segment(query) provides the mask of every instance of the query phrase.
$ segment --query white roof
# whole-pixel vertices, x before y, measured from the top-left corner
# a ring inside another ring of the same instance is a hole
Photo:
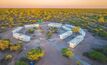
[[[62,26],[63,29],[69,31],[71,31],[71,28],[66,26]]]
[[[80,35],[76,37],[75,38],[68,42],[71,47],[73,46],[74,47],[78,45],[84,38],[82,35]]]
[[[30,36],[19,33],[13,33],[13,37],[20,40],[25,41],[30,41],[31,37]]]
[[[25,28],[34,27],[39,27],[39,24],[32,24],[28,25],[24,25]]]
[[[70,28],[76,27],[75,26],[68,24],[63,25]]]
[[[15,33],[20,31],[23,27],[19,27],[15,28],[12,32]]]
[[[49,23],[48,26],[51,27],[55,27],[59,28],[63,25],[60,23]]]
[[[86,32],[82,29],[80,29],[80,34],[83,36],[85,36]]]
[[[64,33],[59,35],[60,37],[60,39],[64,39],[72,35],[72,31],[68,31]]]

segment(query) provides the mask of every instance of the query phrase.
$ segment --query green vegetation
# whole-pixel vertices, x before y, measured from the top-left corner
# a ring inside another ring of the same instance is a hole
[[[49,30],[49,31],[53,33],[57,33],[57,31],[58,29],[54,27],[50,27]]]
[[[25,62],[20,60],[16,62],[15,65],[29,65]]]
[[[100,62],[105,63],[107,62],[107,46],[106,46],[102,48],[93,48],[93,50],[88,52],[85,52],[83,55],[87,56],[89,58]]]
[[[14,44],[10,45],[10,50],[13,51],[21,51],[22,49],[22,44],[20,43],[16,43],[18,44]]]
[[[75,33],[79,33],[80,31],[80,27],[75,27],[71,30]]]
[[[35,49],[31,49],[27,54],[27,57],[29,60],[38,61],[44,56],[44,54],[43,50],[39,47]]]
[[[3,51],[9,48],[10,42],[9,40],[0,40],[0,50]]]
[[[92,32],[93,34],[101,37],[105,39],[106,38],[107,40],[107,30],[104,29],[107,28],[107,9],[57,9],[59,8],[55,9],[47,9],[49,8],[45,9],[40,8],[34,9],[35,8],[29,9],[28,8],[26,9],[9,8],[6,9],[5,7],[4,10],[2,7],[0,10],[0,32],[6,31],[8,29],[6,28],[11,28],[16,26],[20,26],[26,24],[39,22],[39,23],[47,21],[55,22],[68,23],[73,24],[73,25],[81,27],[90,30],[88,31],[92,31],[95,30],[98,26],[99,28],[99,25],[102,30],[98,35],[96,32]]]
[[[9,60],[12,59],[13,55],[9,54],[6,54],[4,57],[5,60]]]
[[[73,52],[69,49],[67,48],[63,48],[61,52],[62,52],[62,55],[68,58],[71,58],[73,56]]]
[[[46,33],[47,39],[50,39],[53,33],[50,31],[49,31]]]
[[[28,32],[30,33],[34,33],[35,30],[33,29],[29,29]]]

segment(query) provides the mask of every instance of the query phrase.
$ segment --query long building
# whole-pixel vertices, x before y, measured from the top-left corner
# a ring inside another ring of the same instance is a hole
[[[49,22],[48,27],[54,27],[59,28],[63,25],[60,23],[50,23]]]
[[[12,32],[13,34],[20,31],[23,27],[19,27],[15,28]]]
[[[31,37],[30,36],[19,33],[15,33],[14,32],[13,37],[19,40],[21,40],[27,42],[31,40]]]
[[[64,33],[59,35],[60,39],[64,39],[72,35],[72,31],[68,31]]]
[[[75,38],[68,42],[69,47],[74,48],[82,41],[83,41],[84,37],[81,35],[80,35],[76,37]]]

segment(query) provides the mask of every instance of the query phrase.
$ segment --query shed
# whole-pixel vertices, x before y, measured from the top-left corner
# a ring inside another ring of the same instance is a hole
[[[32,24],[28,25],[24,25],[24,27],[28,29],[36,27],[38,28],[39,26],[39,24]]]
[[[70,36],[71,34],[72,36],[72,31],[68,31],[64,33],[59,35],[60,37],[60,39],[64,39]]]
[[[13,33],[19,32],[23,27],[19,27],[15,28],[12,32]]]
[[[48,26],[50,27],[54,27],[59,28],[63,25],[60,23],[49,23]]]
[[[80,29],[80,34],[83,36],[87,35],[86,34],[86,32],[82,29]]]
[[[76,37],[75,38],[68,42],[69,46],[69,47],[74,48],[82,41],[83,41],[84,37],[81,35],[80,35]]]
[[[31,40],[31,37],[30,36],[19,33],[13,33],[13,37],[20,40],[27,42]]]

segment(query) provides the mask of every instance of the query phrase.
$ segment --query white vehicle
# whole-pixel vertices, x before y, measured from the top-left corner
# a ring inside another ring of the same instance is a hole
[[[68,31],[64,33],[59,35],[60,37],[60,39],[64,39],[72,35],[72,31]]]

